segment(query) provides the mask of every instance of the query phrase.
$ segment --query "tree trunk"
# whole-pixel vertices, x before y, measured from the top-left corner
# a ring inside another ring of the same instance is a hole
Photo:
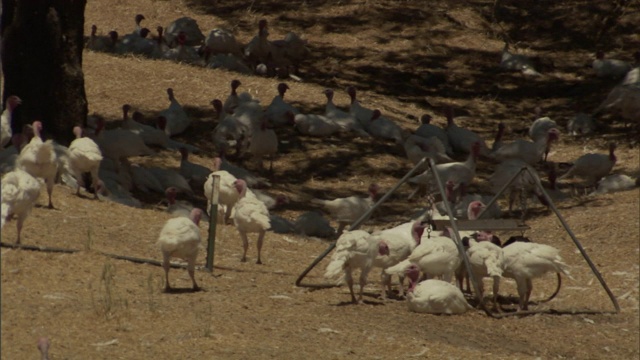
[[[20,133],[23,125],[39,120],[43,122],[44,132],[63,144],[67,144],[73,137],[72,126],[84,124],[88,112],[82,68],[82,59],[85,0],[2,0],[2,63],[4,78],[4,87],[2,95],[3,105],[9,95],[18,95],[22,100],[22,105],[18,106],[14,114],[12,126],[14,133]]]

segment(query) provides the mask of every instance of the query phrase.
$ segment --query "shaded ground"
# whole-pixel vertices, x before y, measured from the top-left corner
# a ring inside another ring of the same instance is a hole
[[[380,302],[377,269],[371,273],[366,306],[350,306],[347,287],[313,291],[293,285],[298,275],[330,243],[296,236],[267,235],[262,266],[253,264],[256,249],[252,242],[248,263],[240,264],[241,242],[233,226],[218,227],[215,276],[198,271],[196,275],[205,292],[162,294],[163,271],[158,267],[108,259],[92,250],[160,260],[160,254],[154,244],[167,215],[155,206],[161,198],[145,198],[145,208],[140,210],[75,197],[72,190],[58,185],[53,192],[57,210],[35,209],[25,226],[23,243],[88,250],[78,254],[51,254],[2,248],[2,359],[34,358],[37,337],[50,336],[54,359],[144,358],[183,359],[200,357],[228,359],[265,358],[487,358],[498,359],[595,358],[636,359],[639,355],[638,287],[640,193],[636,190],[597,197],[573,196],[558,206],[620,302],[622,314],[569,314],[581,310],[612,311],[609,299],[554,216],[540,207],[533,209],[528,236],[559,248],[573,272],[557,299],[537,308],[558,310],[561,314],[495,320],[478,311],[455,317],[409,314],[405,302]],[[127,1],[92,1],[87,5],[86,28],[95,22],[104,34],[112,28],[125,33],[133,30],[133,15],[143,13],[150,29],[181,16],[194,16],[204,32],[222,25],[233,29],[241,42],[249,41],[259,18],[268,18],[273,39],[294,30],[308,38],[313,56],[300,70],[304,83],[292,83],[287,99],[306,111],[323,112],[323,87],[335,87],[337,105],[347,105],[346,85],[357,85],[363,105],[380,109],[409,131],[416,127],[415,119],[425,112],[434,114],[436,124],[444,124],[441,108],[454,103],[457,115],[472,116],[459,122],[491,140],[499,121],[507,123],[509,140],[522,136],[537,106],[564,127],[577,107],[589,113],[614,84],[591,77],[588,66],[596,49],[604,49],[610,56],[627,60],[640,45],[640,37],[633,29],[640,19],[637,2],[618,7],[586,1],[548,2],[485,1],[455,2],[366,1],[243,2],[224,0],[211,2]],[[194,120],[193,128],[180,137],[206,150],[191,160],[208,165],[214,152],[210,142],[214,122],[210,99],[227,97],[229,80],[236,78],[267,106],[279,81],[129,57],[121,58],[86,52],[83,60],[90,111],[118,121],[122,104],[127,102],[150,118],[167,106],[165,88],[171,87]],[[410,168],[401,149],[390,143],[343,137],[312,139],[284,130],[279,137],[287,142],[275,164],[275,181],[270,193],[288,193],[293,203],[276,214],[291,218],[310,207],[310,197],[330,198],[364,192],[372,180],[387,190]],[[637,176],[640,156],[635,143],[613,114],[602,119],[612,127],[603,134],[578,140],[565,136],[549,156],[552,162],[568,162],[589,151],[604,152],[609,141],[619,141],[617,172]],[[504,37],[517,44],[518,51],[545,59],[545,77],[533,80],[497,68]],[[398,224],[425,204],[405,200],[411,189],[405,185],[363,229],[378,229]],[[170,167],[179,166],[179,154],[162,151],[158,157],[136,161]],[[481,163],[473,191],[486,191],[493,164]],[[541,299],[552,292],[555,284],[551,277],[537,280],[532,298]],[[173,286],[186,288],[191,284],[185,270],[171,270]],[[321,283],[326,259],[306,278],[309,283]],[[2,242],[13,242],[16,227],[10,223],[2,232]],[[516,295],[514,283],[504,280],[502,295]]]

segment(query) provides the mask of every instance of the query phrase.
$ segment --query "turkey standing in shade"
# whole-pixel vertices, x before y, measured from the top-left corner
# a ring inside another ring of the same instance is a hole
[[[8,97],[6,101],[6,107],[2,113],[0,121],[0,148],[4,148],[8,144],[12,137],[12,130],[11,125],[13,112],[17,106],[21,104],[21,99],[14,95]]]
[[[184,132],[191,122],[191,120],[186,113],[181,105],[176,99],[172,88],[167,88],[167,93],[170,104],[168,108],[162,111],[161,111],[159,115],[164,117],[168,121],[165,130],[168,136],[173,136]]]
[[[93,184],[94,190],[99,179],[98,172],[103,157],[99,147],[93,140],[87,137],[82,137],[82,128],[77,126],[72,130],[76,137],[69,146],[69,166],[75,177],[77,182],[77,188],[76,195],[79,195],[80,188],[84,181],[82,174],[87,172],[91,173],[91,177]],[[97,191],[94,191],[94,196],[97,200],[98,196]],[[84,184],[85,188],[88,188],[88,184]]]
[[[339,225],[337,232],[338,236],[339,236],[347,225],[349,225],[357,220],[368,211],[370,210],[374,203],[379,190],[378,184],[371,184],[368,189],[369,197],[364,198],[356,196],[352,196],[344,198],[339,198],[332,200],[311,199],[311,203],[320,205],[331,213],[334,218],[338,221]]]
[[[612,142],[609,146],[609,154],[595,154],[591,153],[583,155],[576,160],[571,168],[562,176],[558,179],[565,179],[574,176],[582,177],[587,179],[589,185],[595,185],[603,177],[609,174],[614,166],[617,160],[615,153],[616,145]]]

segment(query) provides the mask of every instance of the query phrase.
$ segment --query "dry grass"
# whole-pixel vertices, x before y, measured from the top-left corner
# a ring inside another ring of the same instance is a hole
[[[375,270],[370,278],[366,306],[349,306],[346,287],[315,291],[293,286],[298,275],[329,244],[325,241],[270,233],[266,236],[263,267],[253,264],[256,252],[253,238],[247,263],[240,263],[241,241],[233,226],[218,226],[215,277],[200,271],[195,276],[205,292],[164,294],[162,268],[106,259],[94,250],[155,259],[161,256],[154,243],[168,215],[156,206],[160,197],[146,197],[143,210],[76,197],[71,189],[56,185],[53,201],[58,210],[36,208],[25,224],[23,243],[86,250],[77,254],[56,254],[2,249],[2,359],[34,358],[36,338],[49,335],[54,359],[117,358],[289,358],[487,358],[498,359],[595,358],[633,359],[639,356],[638,286],[640,193],[636,190],[597,197],[575,196],[558,206],[619,300],[623,313],[616,315],[547,315],[494,320],[479,311],[453,317],[410,314],[403,302],[381,303],[374,295],[381,291]],[[577,105],[589,112],[612,84],[593,79],[585,67],[595,47],[603,47],[615,57],[626,58],[640,43],[630,26],[639,22],[637,9],[629,9],[601,42],[594,43],[597,30],[587,26],[609,12],[585,0],[546,6],[517,6],[507,0],[496,10],[493,1],[456,2],[362,1],[216,1],[214,6],[204,1],[93,1],[87,4],[86,31],[94,22],[104,34],[113,28],[122,33],[132,32],[135,13],[145,14],[143,25],[153,29],[183,15],[195,18],[203,30],[228,26],[244,43],[253,36],[258,18],[268,18],[274,39],[293,29],[308,39],[314,56],[302,69],[303,83],[292,83],[287,99],[306,111],[323,112],[325,87],[336,88],[336,104],[347,105],[346,85],[357,85],[363,105],[379,108],[408,131],[416,127],[416,118],[425,112],[433,113],[437,124],[444,124],[441,108],[453,103],[467,119],[461,122],[491,140],[498,122],[507,123],[509,140],[522,136],[537,105],[564,126]],[[269,104],[279,81],[158,61],[85,52],[84,71],[90,110],[112,121],[121,119],[121,106],[127,102],[150,118],[168,106],[165,90],[171,86],[195,123],[181,138],[205,150],[191,160],[207,166],[214,152],[210,142],[214,121],[210,100],[226,97],[231,79],[239,78],[242,88]],[[283,131],[281,138],[290,142],[276,162],[273,193],[287,193],[294,201],[277,215],[292,218],[311,207],[307,201],[311,196],[330,198],[364,191],[371,180],[388,189],[410,168],[401,149],[389,143],[341,137],[318,140]],[[572,268],[573,280],[567,280],[557,300],[537,307],[569,311],[584,309],[609,311],[612,304],[554,216],[540,207],[533,209],[528,237],[558,247]],[[639,176],[639,148],[612,115],[603,119],[613,127],[604,134],[578,140],[564,136],[549,156],[553,162],[568,162],[588,151],[605,151],[608,141],[620,142],[615,172]],[[543,79],[533,80],[497,70],[504,31],[518,46],[518,52],[549,57],[554,65]],[[377,229],[394,225],[425,204],[404,201],[411,190],[405,185],[364,228]],[[157,157],[136,161],[176,168],[179,164],[179,154],[162,151]],[[533,298],[541,299],[555,288],[550,277],[535,281]],[[485,191],[492,164],[482,162],[474,190]],[[185,270],[171,269],[172,286],[190,288],[190,280]],[[305,280],[321,284],[325,259]],[[12,242],[16,233],[12,222],[3,231],[3,241]],[[504,280],[502,294],[516,295],[514,283]],[[501,26],[491,21],[495,12]]]

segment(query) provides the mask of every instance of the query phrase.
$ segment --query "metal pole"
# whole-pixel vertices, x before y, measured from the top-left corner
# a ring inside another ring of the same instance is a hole
[[[617,313],[620,313],[620,307],[614,295],[597,269],[589,257],[585,250],[572,231],[556,207],[554,203],[542,185],[538,177],[534,176],[534,178],[536,185],[541,191],[549,206],[558,218],[569,235],[595,275],[607,293],[613,304]]]
[[[395,186],[383,195],[370,209],[352,224],[350,225],[349,229],[350,231],[355,230],[369,217],[372,212],[390,196],[410,177],[427,161],[427,157],[424,157],[401,179],[397,182]],[[335,248],[337,240],[330,244],[328,248],[315,259],[303,272],[297,279],[295,283],[295,286],[302,287],[327,288],[337,286],[332,284],[302,284],[301,281],[319,262]]]
[[[210,206],[209,211],[209,215],[210,219],[209,224],[208,240],[207,255],[206,268],[209,272],[213,272],[214,261],[215,245],[216,232],[217,224],[218,212],[219,192],[220,176],[216,174],[209,175],[213,178],[212,187],[212,197]]]
[[[449,203],[446,199],[446,192],[438,172],[434,170],[436,165],[432,158],[429,162],[432,172],[437,184],[438,188],[444,200],[443,203],[451,224],[453,231],[454,238],[452,239],[456,245],[465,265],[476,295],[483,310],[490,316],[495,316],[486,307],[483,300],[480,295],[479,288],[477,281],[471,270],[470,262],[461,241],[456,221]]]

